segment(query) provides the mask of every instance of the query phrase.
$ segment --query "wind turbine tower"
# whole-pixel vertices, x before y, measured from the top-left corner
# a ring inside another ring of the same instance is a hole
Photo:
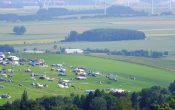
[[[168,1],[170,2],[169,7],[170,11],[172,8],[172,0]]]
[[[152,0],[151,6],[152,5],[151,7],[152,9],[151,8],[152,12],[152,16],[154,13],[154,0]]]
[[[106,17],[107,13],[107,0],[104,0],[104,14]]]
[[[130,7],[130,0],[127,1],[127,6]]]

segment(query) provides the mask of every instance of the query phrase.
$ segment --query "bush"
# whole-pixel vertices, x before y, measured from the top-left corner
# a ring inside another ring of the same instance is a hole
[[[15,50],[13,46],[7,45],[0,45],[0,52],[15,52]]]
[[[23,26],[16,26],[13,28],[13,32],[17,35],[21,35],[25,33],[26,32],[26,28]]]

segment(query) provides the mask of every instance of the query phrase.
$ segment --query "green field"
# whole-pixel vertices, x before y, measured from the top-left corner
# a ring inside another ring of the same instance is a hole
[[[70,71],[70,66],[74,66],[85,67],[91,70],[96,71],[103,73],[102,75],[95,77],[88,77],[88,79],[83,81],[79,81],[73,80],[70,82],[76,87],[74,88],[62,89],[57,87],[57,82],[60,77],[58,77],[57,72],[54,72],[50,71],[50,67],[29,67],[34,73],[42,74],[46,74],[47,76],[55,78],[54,82],[50,82],[46,80],[39,80],[39,78],[38,77],[36,81],[31,80],[29,75],[31,75],[29,73],[25,73],[24,70],[28,67],[27,65],[14,67],[15,72],[13,78],[14,82],[12,83],[0,83],[0,85],[4,85],[5,87],[6,88],[0,90],[0,94],[9,93],[12,97],[12,99],[8,99],[8,100],[1,99],[0,102],[1,104],[14,99],[19,98],[23,91],[23,90],[27,90],[30,98],[34,98],[43,96],[58,95],[69,95],[70,93],[74,93],[83,94],[84,90],[91,89],[95,89],[120,88],[124,89],[128,91],[138,91],[142,89],[143,88],[149,87],[155,85],[159,85],[163,87],[165,87],[171,82],[175,79],[175,72],[141,65],[113,60],[94,57],[79,55],[63,55],[45,54],[47,55],[41,54],[23,54],[22,57],[25,58],[41,58],[45,59],[45,60],[48,65],[52,64],[56,64],[60,63],[65,65],[66,69],[67,69],[68,75],[67,77],[63,77],[63,79],[68,79],[75,78],[75,75],[71,72]],[[46,88],[36,88],[31,86],[32,81],[33,82],[47,84],[50,86]],[[118,82],[109,80],[105,77],[108,73],[110,73],[114,75],[117,75],[117,81]],[[131,80],[128,76],[132,75],[136,77],[136,80]],[[10,64],[9,66],[3,67],[1,65],[1,68],[11,68]],[[99,84],[95,82],[100,80],[103,84]],[[23,84],[23,86],[18,86],[18,84]],[[23,71],[19,71],[20,68]]]
[[[155,58],[150,58],[140,57],[128,56],[124,56],[110,55],[95,53],[97,54],[90,54],[90,56],[93,56],[101,58],[109,59],[119,61],[133,63],[146,66],[150,67],[159,68],[171,71],[175,71],[175,60],[174,56],[172,57]]]

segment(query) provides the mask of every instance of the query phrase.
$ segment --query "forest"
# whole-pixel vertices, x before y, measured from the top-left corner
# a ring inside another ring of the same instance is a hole
[[[89,30],[82,33],[79,33],[75,31],[71,31],[69,35],[66,37],[64,41],[66,42],[81,41],[114,41],[131,40],[144,40],[146,37],[144,33],[144,32],[134,30],[122,29],[91,29],[93,30]]]
[[[158,58],[165,57],[169,55],[169,52],[167,51],[159,52],[161,51],[155,51],[141,50],[134,50],[130,51],[125,49],[118,51],[112,51],[108,49],[93,49],[88,48],[84,50],[86,51],[85,52],[86,54],[93,53],[104,53],[110,55],[115,55],[126,56],[130,56],[143,57],[154,58]]]

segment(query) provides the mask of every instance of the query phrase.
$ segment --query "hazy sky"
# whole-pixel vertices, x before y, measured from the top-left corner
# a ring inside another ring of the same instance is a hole
[[[139,2],[140,0],[116,0],[116,2],[123,3],[127,3],[129,1],[132,3],[133,2]],[[173,0],[171,1],[175,2],[175,0]],[[168,1],[170,0],[166,0],[164,1]]]

